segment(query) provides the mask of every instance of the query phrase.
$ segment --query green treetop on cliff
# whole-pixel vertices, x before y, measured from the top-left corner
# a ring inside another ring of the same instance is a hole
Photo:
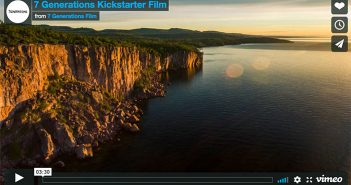
[[[173,52],[181,50],[194,51],[198,52],[198,49],[194,46],[177,41],[172,42],[168,42],[156,39],[145,39],[137,38],[125,40],[120,39],[107,36],[100,36],[84,34],[70,33],[65,32],[57,31],[46,26],[32,26],[12,25],[0,24],[0,45],[15,46],[19,44],[67,44],[71,45],[96,46],[114,46],[133,47],[137,47],[147,51],[162,55]]]

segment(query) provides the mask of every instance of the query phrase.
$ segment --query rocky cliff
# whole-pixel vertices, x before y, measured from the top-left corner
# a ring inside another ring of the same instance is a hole
[[[36,96],[37,92],[45,90],[49,84],[49,77],[55,75],[62,75],[69,78],[99,86],[108,92],[114,97],[126,96],[133,88],[135,82],[140,78],[142,71],[151,67],[158,71],[192,68],[202,65],[202,55],[196,52],[186,51],[180,51],[169,54],[162,57],[136,48],[98,46],[100,47],[89,47],[66,45],[47,45],[49,44],[37,45],[21,45],[14,47],[0,46],[0,121],[2,121],[28,100]]]
[[[159,80],[157,72],[169,70],[185,69],[194,70],[202,65],[202,53],[181,50],[162,56],[136,48],[120,47],[89,47],[66,45],[47,45],[20,45],[15,47],[0,46],[0,166],[0,184],[2,183],[3,169],[12,168],[19,166],[36,167],[44,164],[55,167],[64,167],[64,161],[58,161],[59,156],[71,156],[81,159],[93,157],[94,149],[106,142],[120,140],[119,133],[124,131],[134,133],[139,132],[143,112],[138,106],[138,100],[147,98],[164,95],[164,85]]]

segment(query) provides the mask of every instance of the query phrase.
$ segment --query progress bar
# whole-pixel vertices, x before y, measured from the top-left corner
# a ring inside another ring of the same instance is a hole
[[[307,181],[309,185],[319,184],[324,179],[328,180],[332,179],[336,180],[335,185],[348,185],[348,174],[341,172],[323,172],[301,173],[297,172],[279,173],[229,173],[191,173],[193,172],[185,173],[169,173],[165,172],[145,173],[93,173],[79,173],[57,172],[53,172],[52,176],[38,177],[37,181],[39,185],[79,185],[81,184],[96,185],[106,184],[111,185],[113,184],[118,185],[182,185],[216,185],[214,184],[223,185],[237,185],[241,184],[246,185],[257,185],[262,184],[266,185],[289,184],[306,184]]]
[[[42,183],[45,184],[273,184],[273,177],[157,177],[153,176],[149,177],[143,177],[137,176],[139,177],[48,177],[42,178]]]

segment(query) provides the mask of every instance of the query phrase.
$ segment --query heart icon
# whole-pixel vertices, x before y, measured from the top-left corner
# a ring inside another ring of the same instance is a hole
[[[336,8],[340,10],[345,7],[345,3],[343,2],[336,2],[334,5]]]

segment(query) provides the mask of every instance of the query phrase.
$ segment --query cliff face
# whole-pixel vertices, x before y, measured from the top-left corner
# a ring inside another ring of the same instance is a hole
[[[67,77],[99,86],[106,90],[114,97],[124,96],[128,94],[132,89],[136,80],[140,77],[142,71],[150,67],[154,67],[157,71],[183,69],[196,67],[202,65],[202,55],[195,52],[179,51],[163,58],[134,48],[118,47],[89,47],[58,45],[21,45],[16,47],[12,47],[0,46],[0,122],[6,118],[23,102],[34,97],[38,92],[46,89],[48,85],[49,77],[56,74],[67,76]]]

